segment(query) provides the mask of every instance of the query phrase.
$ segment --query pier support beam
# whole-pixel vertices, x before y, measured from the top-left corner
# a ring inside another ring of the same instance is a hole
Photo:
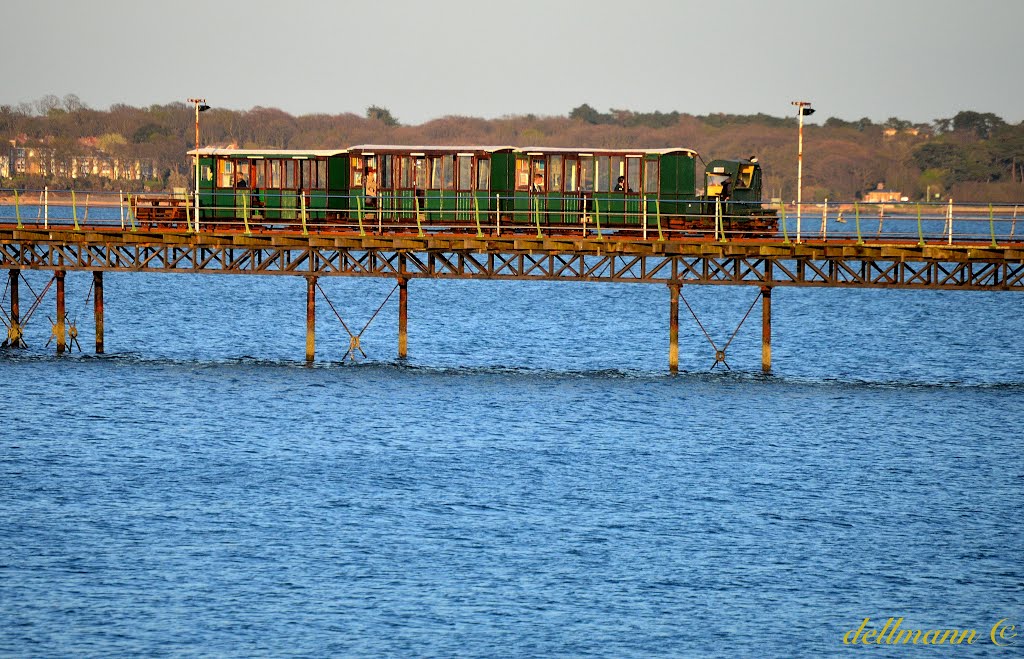
[[[102,271],[93,271],[94,305],[95,333],[95,354],[104,354],[104,308],[103,285],[103,275]]]
[[[406,359],[408,354],[408,338],[407,333],[408,311],[408,278],[404,277],[398,278],[399,294],[398,335],[398,359]]]
[[[3,347],[22,348],[27,347],[22,336],[22,330],[20,320],[20,291],[19,287],[20,279],[20,270],[12,268],[9,272],[9,286],[11,298],[10,309],[10,321],[11,321],[9,333],[3,343]]]
[[[66,273],[63,271],[55,271],[56,289],[56,320],[54,328],[54,336],[56,343],[57,354],[62,355],[66,349],[66,335],[65,318],[66,314],[65,295],[65,277]]]
[[[670,292],[670,310],[669,347],[669,369],[671,373],[678,373],[679,355],[678,339],[679,335],[679,303],[681,284],[673,281],[668,284]]]
[[[761,286],[762,306],[762,371],[767,374],[771,369],[771,301],[772,287],[768,286]]]
[[[306,362],[313,363],[315,356],[315,322],[316,318],[315,309],[315,302],[317,277],[313,276],[306,277],[307,285],[306,318]]]

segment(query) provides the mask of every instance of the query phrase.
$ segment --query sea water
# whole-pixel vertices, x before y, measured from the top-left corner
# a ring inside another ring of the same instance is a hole
[[[106,355],[94,356],[89,274],[67,274],[67,305],[82,347],[58,359],[49,345],[52,291],[27,324],[28,349],[0,354],[0,655],[18,657],[91,656],[384,656],[819,657],[853,650],[842,642],[868,618],[877,630],[892,616],[909,629],[977,629],[969,656],[1011,656],[990,641],[990,627],[1005,617],[1024,631],[1024,530],[1021,523],[1024,393],[1023,296],[1011,293],[776,288],[773,295],[773,371],[761,374],[760,304],[754,287],[683,286],[679,375],[668,374],[668,290],[664,285],[413,280],[409,286],[409,360],[397,362],[397,294],[363,327],[394,289],[393,279],[320,278],[315,365],[305,365],[305,282],[303,278],[109,273],[105,276]],[[51,275],[24,271],[22,318]],[[351,334],[361,334],[357,360],[346,359]],[[725,365],[713,358],[728,343]]]

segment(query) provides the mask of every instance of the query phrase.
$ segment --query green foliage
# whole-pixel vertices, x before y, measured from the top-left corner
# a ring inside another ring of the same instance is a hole
[[[366,111],[366,117],[371,120],[378,120],[382,122],[387,126],[398,126],[399,122],[392,115],[390,111],[386,108],[378,106],[370,106]]]

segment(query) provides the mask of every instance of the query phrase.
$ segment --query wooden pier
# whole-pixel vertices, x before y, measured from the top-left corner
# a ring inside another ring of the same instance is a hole
[[[128,272],[281,275],[305,278],[307,295],[307,361],[315,359],[315,303],[318,278],[337,276],[394,278],[399,292],[399,358],[407,357],[408,282],[416,278],[573,281],[663,284],[669,288],[669,369],[678,370],[679,300],[686,285],[736,285],[758,287],[762,304],[762,369],[771,369],[771,289],[798,286],[927,290],[1024,291],[1024,242],[943,244],[885,240],[715,240],[704,238],[666,240],[588,236],[509,234],[498,236],[447,233],[417,234],[387,234],[213,231],[200,232],[128,230],[106,227],[24,227],[0,226],[0,268],[9,270],[10,312],[4,312],[9,347],[23,345],[18,281],[22,270],[53,271],[56,287],[58,320],[54,328],[58,353],[66,346],[63,285],[66,272],[93,272],[97,353],[103,352],[103,272]],[[724,350],[716,350],[716,361],[724,361]],[[353,337],[353,350],[358,348],[358,337]]]

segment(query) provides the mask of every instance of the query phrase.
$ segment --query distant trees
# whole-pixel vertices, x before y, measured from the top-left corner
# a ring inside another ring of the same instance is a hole
[[[758,156],[765,170],[765,189],[767,195],[794,199],[796,183],[796,118],[716,113],[702,116],[676,112],[642,112],[613,108],[603,113],[585,102],[562,116],[516,116],[493,119],[447,116],[416,126],[402,126],[386,107],[372,104],[363,115],[352,113],[293,116],[277,108],[259,107],[241,112],[217,108],[202,115],[202,144],[284,148],[341,148],[360,143],[566,145],[618,148],[650,148],[680,146],[695,149],[707,159]],[[894,116],[877,125],[868,118],[850,121],[832,117],[820,124],[805,124],[803,176],[805,198],[854,199],[881,181],[915,199],[936,191],[994,201],[1024,201],[1024,124],[1010,125],[993,113],[962,111],[951,117],[917,125]],[[181,102],[141,108],[118,104],[105,111],[89,109],[75,94],[60,98],[51,94],[33,103],[0,106],[0,157],[13,139],[21,146],[44,147],[65,159],[86,155],[91,149],[124,159],[147,159],[156,163],[158,186],[188,178],[191,162],[186,154],[194,145],[193,107]]]
[[[367,119],[381,121],[386,126],[398,126],[399,122],[392,115],[390,111],[386,108],[374,105],[367,108],[366,115]]]

